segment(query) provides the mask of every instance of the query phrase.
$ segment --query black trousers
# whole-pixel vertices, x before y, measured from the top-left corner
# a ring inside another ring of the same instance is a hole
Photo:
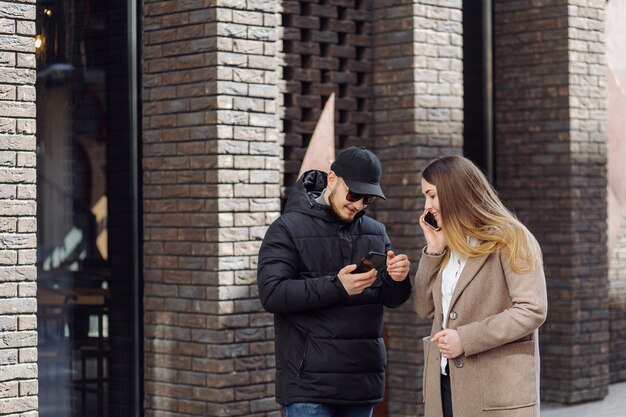
[[[450,374],[448,366],[446,366],[446,371],[447,375],[441,374],[441,393],[442,399],[443,417],[453,417],[451,394]]]

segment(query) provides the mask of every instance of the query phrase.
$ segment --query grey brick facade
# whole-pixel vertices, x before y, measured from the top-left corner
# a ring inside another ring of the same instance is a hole
[[[205,7],[203,2],[146,2],[144,6],[143,83],[144,246],[145,318],[145,409],[148,416],[174,415],[253,416],[267,415],[277,408],[273,396],[273,332],[271,315],[263,312],[256,291],[256,255],[265,229],[279,213],[281,155],[276,108],[278,99],[276,45],[279,16],[274,3],[261,1],[231,2],[224,6]]]
[[[427,161],[439,155],[463,152],[463,14],[461,1],[381,1],[283,2],[272,10],[233,1],[230,8],[194,9],[186,3],[145,2],[144,71],[144,187],[146,314],[146,408],[149,413],[203,413],[242,415],[274,413],[271,316],[262,312],[255,298],[254,277],[255,252],[266,226],[279,214],[281,189],[291,186],[325,99],[334,91],[337,95],[336,147],[361,144],[374,148],[384,164],[384,188],[391,198],[374,209],[373,214],[386,224],[397,251],[411,254],[415,269],[423,239],[414,225],[423,204],[419,188],[419,172]],[[542,332],[544,366],[543,397],[548,400],[568,403],[603,397],[608,386],[609,310],[605,223],[606,158],[602,67],[602,4],[523,5],[495,1],[496,184],[507,203],[536,234],[545,251],[551,306],[550,318]],[[389,363],[386,412],[394,417],[421,414],[421,336],[429,332],[429,323],[418,320],[408,305],[386,314]],[[195,29],[193,48],[182,31],[189,31],[202,20],[205,30]],[[583,187],[593,189],[595,199],[580,199]],[[537,205],[545,215],[535,216]]]
[[[606,161],[605,70],[603,62],[603,1],[580,2],[572,1],[559,4],[543,3],[521,9],[511,2],[495,1],[495,59],[497,186],[504,200],[529,227],[537,237],[543,249],[549,301],[548,319],[541,332],[542,362],[542,397],[549,401],[571,403],[602,398],[607,394],[609,379],[609,319],[606,232]]]
[[[396,251],[408,254],[416,269],[423,240],[416,222],[423,204],[419,182],[421,169],[434,156],[463,153],[463,16],[461,0],[161,1],[142,1],[141,65],[144,360],[145,416],[280,416],[274,397],[273,320],[259,303],[256,286],[256,255],[267,226],[279,215],[285,192],[292,185],[326,97],[336,92],[336,149],[362,144],[374,150],[384,164],[383,187],[389,199],[376,204],[370,214],[385,223]],[[495,0],[494,9],[495,179],[502,198],[537,236],[544,251],[549,300],[549,319],[541,330],[543,399],[568,404],[605,397],[610,382],[626,380],[626,283],[626,230],[622,229],[615,252],[606,254],[606,102],[603,39],[604,0],[569,0],[565,2],[514,2]],[[0,415],[36,417],[38,396],[36,267],[37,231],[35,64],[35,0],[0,1]],[[386,404],[379,410],[396,417],[423,415],[421,338],[430,331],[430,322],[418,320],[409,303],[385,315],[389,360]]]
[[[35,115],[35,55],[34,51],[35,19],[34,1],[0,1],[0,334],[0,414],[33,417],[37,415],[37,334],[36,267],[36,200]]]

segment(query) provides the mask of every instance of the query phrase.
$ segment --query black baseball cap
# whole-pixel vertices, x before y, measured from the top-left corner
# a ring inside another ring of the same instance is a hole
[[[336,159],[331,166],[331,170],[338,176],[342,178],[351,191],[358,194],[373,195],[387,200],[380,186],[380,181],[382,174],[382,167],[378,158],[371,152],[364,147],[350,147],[339,152]]]

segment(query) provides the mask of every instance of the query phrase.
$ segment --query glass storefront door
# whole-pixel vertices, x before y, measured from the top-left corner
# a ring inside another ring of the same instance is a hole
[[[135,95],[133,35],[135,31],[134,6],[123,0],[38,0],[36,48],[37,68],[37,179],[38,260],[39,416],[138,416],[141,386],[139,263],[138,168]]]

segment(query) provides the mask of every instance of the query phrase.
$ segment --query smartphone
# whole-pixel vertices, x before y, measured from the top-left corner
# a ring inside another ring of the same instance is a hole
[[[370,251],[367,255],[362,258],[357,267],[352,273],[361,273],[366,272],[372,269],[378,269],[386,260],[386,255],[378,252]]]
[[[433,214],[432,214],[429,210],[424,217],[424,222],[428,225],[434,230],[437,231],[441,230]]]

